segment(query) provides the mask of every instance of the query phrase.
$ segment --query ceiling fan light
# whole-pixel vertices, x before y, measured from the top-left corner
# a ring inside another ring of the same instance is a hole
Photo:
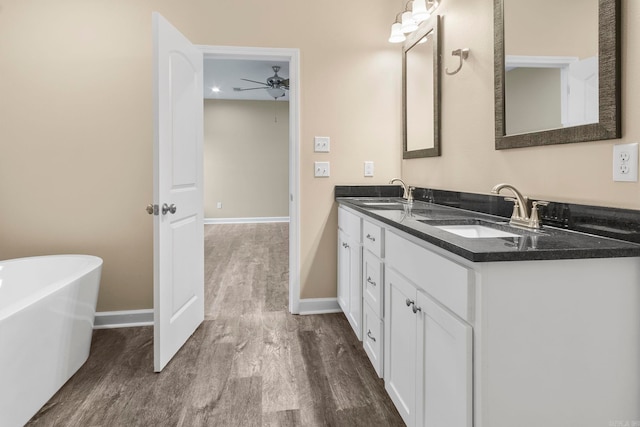
[[[426,5],[426,0],[413,0],[412,7],[412,17],[416,23],[422,22],[429,18],[430,14],[427,10]]]
[[[401,24],[396,22],[392,25],[391,29],[391,33],[388,41],[391,43],[399,43],[403,42],[407,39],[401,29]]]
[[[270,96],[271,96],[275,99],[282,97],[285,95],[285,90],[280,88],[272,87],[266,89]]]
[[[412,12],[411,11],[407,11],[403,13],[402,14],[402,21],[401,28],[403,33],[409,33],[415,31],[418,27],[417,23],[415,21],[412,16]]]

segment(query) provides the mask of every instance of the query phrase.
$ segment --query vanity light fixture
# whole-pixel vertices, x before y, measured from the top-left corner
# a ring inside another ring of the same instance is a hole
[[[396,19],[392,25],[389,40],[390,43],[400,43],[406,40],[405,34],[408,34],[418,29],[420,23],[428,19],[438,6],[440,2],[436,0],[411,0],[406,3],[404,11],[396,15]]]
[[[412,17],[416,23],[420,23],[424,21],[430,17],[430,13],[427,9],[426,4],[426,0],[413,0],[412,5]]]
[[[398,22],[398,15],[396,15],[396,21],[392,24],[390,37],[389,37],[388,41],[391,43],[401,43],[405,41],[406,37],[402,31],[402,27],[400,22]]]
[[[414,19],[411,11],[406,10],[406,11],[402,13],[402,19],[401,28],[402,32],[406,34],[410,33],[414,31],[418,28],[418,25]]]

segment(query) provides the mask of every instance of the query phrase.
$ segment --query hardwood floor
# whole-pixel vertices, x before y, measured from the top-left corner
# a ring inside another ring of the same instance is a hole
[[[288,313],[288,223],[268,224],[208,225],[205,230],[205,302],[205,320],[190,339],[161,373],[153,373],[153,332],[151,327],[100,330],[94,331],[91,354],[87,362],[31,420],[29,426],[394,426],[404,425],[343,314],[295,316]]]

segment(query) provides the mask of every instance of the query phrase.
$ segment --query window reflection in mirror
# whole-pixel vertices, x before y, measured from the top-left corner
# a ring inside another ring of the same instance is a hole
[[[440,92],[439,88],[440,68],[440,56],[438,32],[440,17],[436,15],[431,26],[427,25],[414,33],[410,39],[406,41],[403,51],[403,100],[404,122],[404,158],[432,157],[440,155],[439,118],[439,106]]]
[[[539,0],[533,4],[530,0],[504,0],[505,98],[505,122],[507,135],[576,126],[598,122],[598,0]]]

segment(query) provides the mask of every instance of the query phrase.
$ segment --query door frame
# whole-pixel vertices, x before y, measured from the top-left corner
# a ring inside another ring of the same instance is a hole
[[[289,200],[289,311],[293,314],[299,314],[300,296],[300,223],[299,219],[300,205],[299,149],[300,131],[300,88],[299,49],[291,48],[269,48],[225,46],[195,45],[204,53],[204,59],[236,59],[270,61],[289,61],[289,77],[290,81],[289,98]]]

